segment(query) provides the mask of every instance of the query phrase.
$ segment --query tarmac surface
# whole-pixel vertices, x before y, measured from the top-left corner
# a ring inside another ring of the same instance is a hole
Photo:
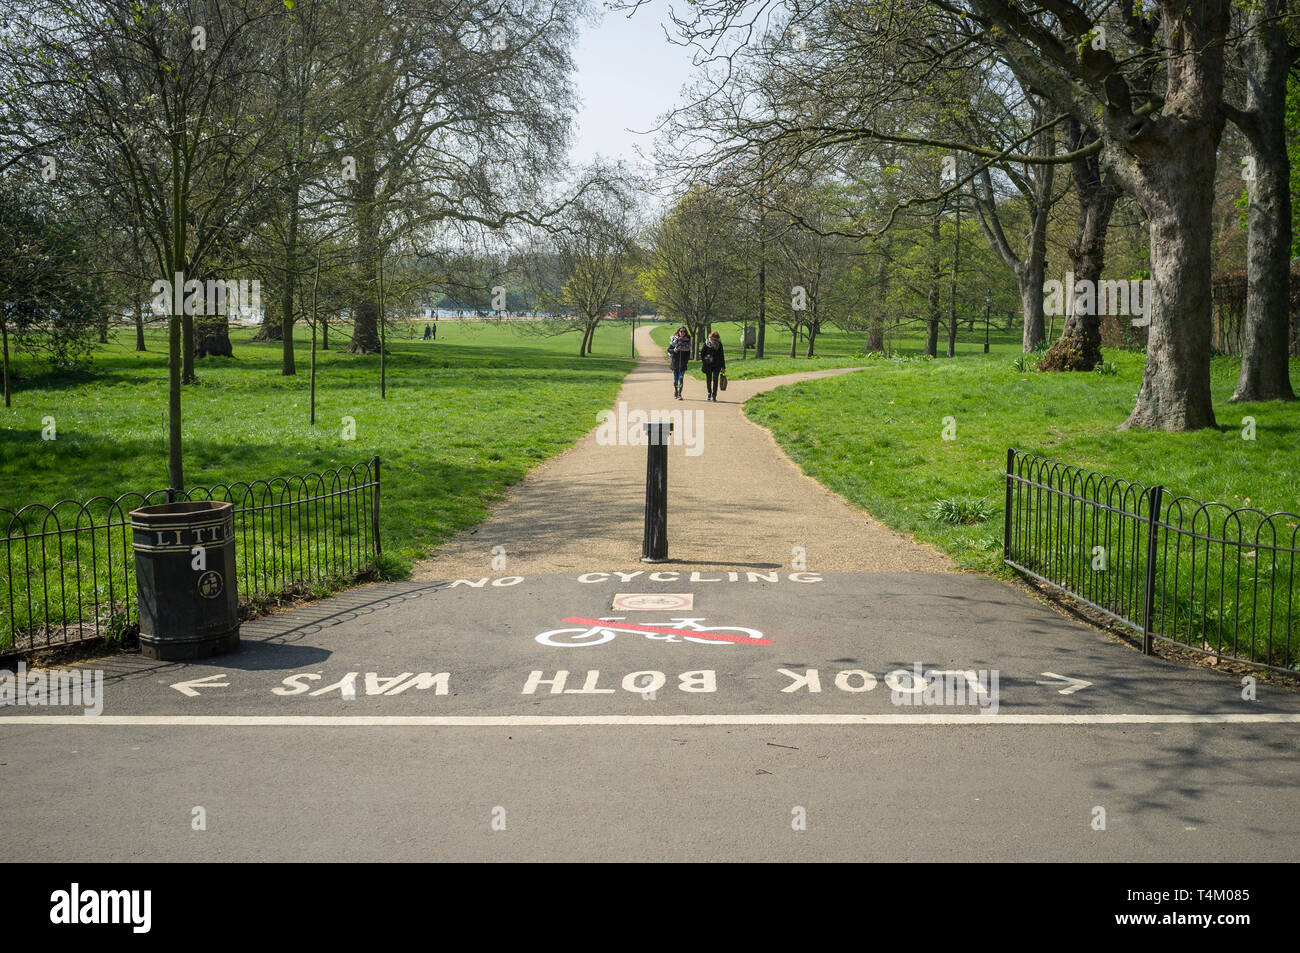
[[[648,327],[637,329],[638,366],[629,374],[605,424],[593,419],[593,429],[571,449],[537,468],[515,487],[485,522],[450,541],[416,570],[415,577],[429,580],[492,572],[530,573],[639,568],[644,516],[646,451],[636,413],[674,421],[674,445],[669,447],[669,552],[675,566],[696,569],[774,569],[800,562],[826,572],[939,572],[951,570],[951,561],[937,550],[887,528],[801,472],[764,429],[746,419],[741,406],[751,396],[781,386],[844,373],[871,373],[849,369],[832,369],[731,383],[716,403],[706,402],[704,382],[687,379],[682,402],[673,400],[671,376],[663,350],[652,341]],[[493,569],[494,554],[506,557],[504,569]]]
[[[1148,657],[994,579],[949,571],[946,559],[881,527],[797,472],[734,407],[708,405],[706,459],[721,447],[763,481],[750,489],[774,507],[761,516],[715,507],[713,529],[677,529],[670,510],[670,551],[684,562],[641,565],[639,498],[617,525],[632,535],[581,541],[590,514],[551,512],[545,499],[598,500],[602,493],[570,479],[600,454],[613,497],[643,449],[603,445],[591,436],[515,490],[479,534],[506,546],[505,568],[468,534],[426,563],[418,580],[367,586],[244,625],[239,652],[193,663],[164,663],[126,654],[64,668],[104,676],[93,715],[71,706],[0,707],[1,822],[14,860],[752,860],[1171,861],[1294,860],[1300,843],[1300,694],[1288,687]],[[689,467],[684,446],[670,449],[670,479],[685,509],[709,504],[708,480],[732,480],[726,460]],[[624,390],[624,400],[662,385],[662,369],[646,363]],[[806,564],[794,568],[789,549],[808,539]],[[801,538],[769,525],[801,520]],[[781,509],[782,494],[815,513]]]

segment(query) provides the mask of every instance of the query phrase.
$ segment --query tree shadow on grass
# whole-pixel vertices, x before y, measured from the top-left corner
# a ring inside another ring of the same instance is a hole
[[[25,368],[29,373],[11,375],[11,392],[14,410],[22,410],[34,397],[44,392],[61,392],[82,387],[123,384],[140,384],[148,380],[141,377],[139,364],[130,369],[124,364],[120,367],[114,366],[116,362],[101,363],[97,361],[84,368],[74,369],[62,368],[55,370],[47,369],[31,372],[31,367]],[[162,365],[160,379],[165,385],[165,365]]]

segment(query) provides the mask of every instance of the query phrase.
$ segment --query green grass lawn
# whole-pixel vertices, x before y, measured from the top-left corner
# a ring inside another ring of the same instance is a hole
[[[380,456],[383,464],[381,529],[385,550],[409,563],[455,533],[484,519],[488,506],[537,464],[561,451],[596,424],[596,411],[610,404],[631,364],[628,326],[612,325],[599,329],[592,357],[577,358],[578,336],[541,337],[521,333],[507,324],[443,322],[435,343],[409,339],[399,330],[389,340],[387,400],[379,399],[379,358],[318,351],[317,424],[308,424],[310,342],[303,327],[296,333],[297,376],[280,375],[281,343],[251,343],[251,329],[233,332],[234,357],[198,360],[199,383],[183,390],[183,423],[186,483],[191,486],[307,473]],[[150,331],[144,353],[134,351],[134,330],[124,329],[97,351],[86,373],[35,377],[15,383],[12,409],[0,409],[0,508],[157,489],[167,485],[165,412],[167,396],[165,332]],[[56,440],[42,440],[42,420],[54,417]],[[355,418],[355,440],[343,440],[343,417]],[[330,341],[336,347],[348,339],[335,328]]]
[[[742,359],[730,348],[728,375],[737,380],[821,367],[864,366],[859,373],[777,389],[747,403],[746,414],[767,427],[806,472],[893,527],[935,544],[967,568],[1000,573],[1004,466],[1008,446],[1198,498],[1274,510],[1300,511],[1300,407],[1280,404],[1228,405],[1239,363],[1216,358],[1212,383],[1221,429],[1185,434],[1119,431],[1140,384],[1143,355],[1108,351],[1116,374],[1053,375],[1014,369],[1019,334],[995,332],[992,354],[982,354],[982,327],[972,340],[964,330],[955,360],[886,359],[862,354],[864,336],[829,332],[818,341],[823,359]],[[381,526],[386,551],[407,565],[456,532],[481,521],[492,503],[537,464],[566,448],[596,423],[596,413],[611,403],[631,362],[628,324],[602,326],[592,356],[578,359],[576,336],[541,338],[502,324],[442,322],[436,343],[393,335],[388,363],[388,398],[379,399],[379,359],[319,351],[317,426],[308,425],[308,342],[297,341],[298,375],[280,376],[280,343],[253,344],[250,330],[234,332],[235,359],[201,359],[198,384],[184,389],[186,483],[191,486],[301,474],[381,456],[385,472]],[[134,333],[127,329],[98,350],[89,371],[18,376],[12,409],[0,410],[0,508],[152,490],[166,486],[166,376],[164,335],[150,332],[147,353],[134,352]],[[985,520],[953,526],[931,514],[940,500],[984,502]],[[788,355],[789,338],[772,326],[768,353]],[[904,354],[918,354],[923,344],[918,334],[890,342]],[[1256,419],[1256,440],[1242,440],[1242,417]],[[947,417],[956,422],[956,440],[941,439]],[[665,345],[673,326],[661,323],[652,333]],[[47,417],[54,420],[56,440],[41,439]],[[344,439],[344,418],[355,419],[355,439]],[[739,340],[739,328],[720,327],[725,342]]]
[[[1294,404],[1228,404],[1240,361],[1218,357],[1213,364],[1213,389],[1220,429],[1181,434],[1117,430],[1132,408],[1143,370],[1144,355],[1115,351],[1105,355],[1117,367],[1116,375],[1016,372],[1007,353],[953,360],[866,361],[867,369],[858,373],[781,388],[754,398],[745,406],[749,418],[771,429],[779,443],[806,472],[894,528],[935,544],[967,568],[1000,573],[1005,459],[1008,446],[1148,485],[1162,483],[1168,492],[1268,510],[1300,511],[1300,407]],[[988,502],[989,519],[976,524],[952,525],[930,517],[937,500],[966,498]],[[1242,417],[1256,418],[1256,440],[1242,439]],[[942,440],[945,417],[956,418],[956,440]],[[1300,382],[1300,361],[1295,361],[1291,375]]]
[[[713,326],[720,334],[727,357],[727,375],[729,380],[743,380],[830,368],[863,366],[871,361],[865,353],[866,334],[827,329],[817,336],[814,358],[806,358],[806,339],[801,339],[794,358],[790,358],[791,332],[774,323],[768,323],[765,336],[765,355],[762,360],[754,359],[752,347],[743,355],[738,343],[742,340],[743,325],[737,322],[719,322]],[[972,329],[959,322],[956,348],[956,360],[985,359],[983,351],[984,330],[981,322]],[[924,333],[920,327],[910,327],[887,335],[885,342],[891,354],[918,355],[924,351]],[[1012,358],[1021,351],[1021,331],[1017,325],[1007,332],[993,326],[990,332],[990,356]],[[677,324],[659,324],[652,332],[653,339],[665,350]],[[703,377],[698,361],[691,363],[690,376],[701,381]],[[946,331],[941,329],[939,351],[946,354]]]

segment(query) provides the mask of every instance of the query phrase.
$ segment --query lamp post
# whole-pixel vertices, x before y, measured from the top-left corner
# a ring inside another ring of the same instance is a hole
[[[984,353],[989,354],[989,326],[991,303],[991,292],[986,291],[986,320],[984,348]]]

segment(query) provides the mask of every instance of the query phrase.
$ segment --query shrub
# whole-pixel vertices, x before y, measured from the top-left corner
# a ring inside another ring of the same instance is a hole
[[[929,515],[931,519],[954,525],[965,525],[985,522],[992,516],[992,508],[986,499],[951,498],[935,500]]]
[[[386,552],[379,555],[373,560],[373,570],[376,577],[382,580],[389,581],[406,579],[410,577],[410,562],[390,553]]]

